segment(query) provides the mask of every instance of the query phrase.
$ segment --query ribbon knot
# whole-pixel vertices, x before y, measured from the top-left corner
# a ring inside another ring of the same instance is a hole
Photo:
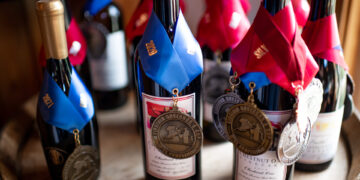
[[[295,96],[294,84],[298,85],[302,85],[306,88],[318,71],[318,67],[307,47],[296,27],[297,27],[293,11],[290,3],[286,7],[273,16],[270,15],[265,8],[261,6],[250,29],[241,43],[235,48],[231,57],[232,65],[235,71],[237,71],[241,78],[245,83],[252,80],[257,84],[266,85],[271,82],[276,84],[283,88]],[[242,75],[249,73],[249,75],[244,76]],[[259,74],[254,75],[254,71]],[[258,75],[263,73],[266,75]],[[255,78],[263,78],[255,80]]]
[[[75,129],[82,130],[85,125],[91,120],[94,115],[94,107],[92,99],[90,94],[83,83],[80,79],[74,68],[72,68],[71,83],[68,96],[63,92],[47,71],[44,71],[44,78],[42,88],[39,95],[38,105],[39,107],[40,113],[45,122],[54,126],[62,129],[67,131],[71,133]]]
[[[194,79],[202,73],[203,67],[201,50],[199,46],[186,23],[181,11],[176,23],[174,39],[173,43],[171,42],[165,29],[155,13],[152,13],[148,25],[142,38],[137,47],[139,54],[141,64],[146,75],[171,93],[172,89],[177,88],[181,91],[183,89]]]

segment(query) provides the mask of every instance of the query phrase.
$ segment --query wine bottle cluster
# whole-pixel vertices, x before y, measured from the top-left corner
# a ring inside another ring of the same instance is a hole
[[[81,25],[85,39],[66,6],[66,0],[40,0],[35,4],[44,45],[44,57],[41,62],[45,64],[43,84],[38,99],[37,118],[43,149],[52,179],[97,179],[100,171],[98,128],[95,110],[115,109],[125,104],[128,98],[129,83],[133,80],[137,99],[137,120],[141,133],[145,179],[201,179],[201,152],[204,136],[213,141],[230,141],[234,146],[233,179],[292,179],[294,170],[317,171],[326,169],[330,164],[336,152],[341,123],[351,113],[352,85],[342,53],[335,16],[335,0],[311,0],[309,20],[304,1],[283,0],[263,0],[252,25],[247,19],[248,5],[247,1],[229,0],[207,0],[205,13],[200,21],[196,40],[187,24],[179,0],[142,0],[126,28],[126,37],[123,27],[123,14],[118,5],[110,0],[88,0],[84,12],[84,21]],[[132,70],[128,70],[125,38],[131,45],[129,51]]]

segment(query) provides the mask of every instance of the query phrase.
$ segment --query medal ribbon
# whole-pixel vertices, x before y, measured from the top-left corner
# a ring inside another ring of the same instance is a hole
[[[73,66],[80,65],[82,64],[85,59],[86,55],[87,46],[86,41],[79,27],[74,18],[72,18],[70,22],[69,26],[66,32],[67,44],[68,49],[69,53],[69,58],[70,62]],[[41,66],[45,68],[46,62],[45,51],[43,46],[42,45],[40,52],[39,58]]]
[[[175,34],[173,43],[172,44],[165,29],[155,13],[153,12],[149,20],[149,22],[142,39],[137,47],[139,54],[141,63],[146,75],[171,93],[174,88],[178,88],[180,91],[186,87],[192,80],[202,73],[203,69],[202,55],[201,50],[197,42],[193,36],[180,10],[175,29]]]
[[[86,5],[85,8],[91,15],[95,15],[96,14],[105,7],[113,1],[111,0],[89,0]]]
[[[246,15],[247,14],[250,12],[251,6],[251,5],[248,0],[240,0],[241,5]]]
[[[250,24],[244,11],[239,0],[206,0],[207,8],[202,18],[199,23],[197,37],[198,42],[202,46],[207,45],[214,51],[219,50],[223,51],[229,48],[233,48],[238,45],[241,40],[245,35],[250,26]]]
[[[39,95],[38,105],[39,107],[40,113],[46,123],[47,123],[72,133],[75,128],[81,131],[86,124],[91,120],[94,115],[94,107],[92,99],[90,94],[83,83],[78,76],[78,75],[73,67],[71,77],[71,83],[69,93],[67,97],[58,85],[49,74],[45,69],[44,74],[44,78],[42,88]]]
[[[297,22],[299,26],[304,27],[306,23],[309,16],[310,10],[310,6],[307,0],[292,0],[293,7],[296,19]]]
[[[239,45],[233,51],[231,58],[232,67],[240,76],[241,80],[245,82],[255,81],[257,89],[270,83],[275,83],[292,94],[295,95],[296,88],[300,85],[305,89],[317,72],[318,71],[318,67],[297,30],[294,13],[290,2],[287,6],[273,16],[270,15],[265,8],[261,6],[249,31]],[[248,83],[245,83],[246,86],[249,90]],[[253,72],[257,72],[256,76]]]
[[[313,21],[308,21],[303,31],[302,36],[307,44],[311,52],[314,57],[322,58],[330,61],[341,66],[346,70],[348,70],[348,67],[344,59],[341,46],[340,39],[338,34],[338,30],[336,18],[335,14]]]
[[[127,40],[129,42],[131,42],[134,38],[138,36],[142,36],[144,32],[153,8],[153,0],[143,0],[143,2],[139,5],[130,19],[125,29]],[[180,0],[179,3],[182,11],[185,13],[185,2],[182,0]]]

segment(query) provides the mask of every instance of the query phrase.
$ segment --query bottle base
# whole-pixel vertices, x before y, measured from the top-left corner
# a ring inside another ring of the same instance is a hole
[[[307,164],[296,162],[295,167],[296,170],[307,172],[318,172],[326,170],[330,165],[332,161],[331,159],[330,161],[324,162],[326,163],[316,164]]]

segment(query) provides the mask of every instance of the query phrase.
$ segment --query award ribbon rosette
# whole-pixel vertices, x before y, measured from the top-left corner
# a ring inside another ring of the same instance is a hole
[[[44,73],[44,79],[42,89],[41,89],[38,102],[41,115],[46,123],[50,124],[56,127],[67,131],[71,133],[76,129],[81,131],[86,124],[91,120],[94,115],[94,108],[93,101],[90,94],[76,72],[73,67],[71,77],[71,83],[69,91],[69,95],[67,97],[58,85],[49,74],[46,70]]]
[[[143,0],[139,5],[130,19],[125,29],[127,40],[129,42],[131,42],[134,38],[138,36],[142,36],[145,30],[151,14],[152,13],[153,5],[153,0]],[[185,12],[185,4],[183,0],[179,1],[181,9]]]
[[[300,27],[304,27],[308,19],[310,11],[310,6],[307,0],[292,0],[293,7],[297,23]]]
[[[202,18],[199,23],[197,37],[197,39],[201,47],[207,45],[214,51],[220,50],[222,52],[227,49],[236,47],[245,35],[250,26],[250,24],[244,11],[239,0],[207,0],[206,2],[207,8]]]
[[[165,155],[174,158],[181,159],[190,157],[196,154],[200,151],[203,138],[201,128],[194,118],[180,111],[177,105],[180,92],[202,73],[203,69],[202,54],[199,46],[186,23],[186,22],[180,10],[174,30],[174,38],[172,43],[168,36],[167,32],[154,12],[152,13],[143,36],[137,47],[141,65],[146,75],[173,95],[173,108],[157,117],[151,125],[151,131],[153,143],[157,149]],[[167,136],[161,133],[170,124],[180,127],[185,127],[190,133],[194,142],[191,146],[180,152],[173,146],[166,143]]]
[[[294,140],[297,146],[290,146],[288,142],[283,142],[284,146],[278,147],[278,155],[280,161],[286,164],[294,163],[296,159],[300,156],[307,143],[311,126],[307,116],[302,114],[307,114],[307,106],[305,106],[309,99],[304,96],[306,89],[309,85],[319,83],[312,83],[318,70],[318,66],[298,31],[292,4],[288,3],[284,8],[273,16],[261,5],[252,25],[240,44],[234,49],[231,58],[232,67],[234,72],[238,75],[245,86],[251,92],[246,103],[236,105],[230,108],[226,118],[227,130],[231,140],[237,147],[241,151],[248,154],[255,155],[261,154],[268,150],[273,142],[272,127],[270,122],[264,113],[256,107],[254,102],[253,91],[272,83],[276,84],[297,98],[297,101],[294,106],[294,114],[291,122],[295,121],[295,123],[288,123],[285,127],[280,140],[289,137],[288,139]],[[257,146],[247,143],[236,135],[246,128],[246,124],[256,124],[262,129],[258,138]],[[295,153],[283,158],[289,154],[279,152],[287,152],[283,147],[296,147]],[[316,102],[315,107],[321,106],[321,102]],[[295,131],[283,133],[286,129]],[[300,136],[301,142],[295,140]],[[322,93],[317,95],[322,97]],[[296,128],[292,128],[295,124]],[[286,127],[291,125],[291,128]]]
[[[70,62],[73,66],[80,65],[82,64],[85,59],[86,56],[87,46],[84,36],[83,36],[78,24],[74,18],[72,18],[70,22],[69,26],[66,32],[67,45],[69,54],[69,58]],[[44,68],[46,64],[46,61],[44,47],[41,47],[39,58],[40,64]]]
[[[336,14],[332,14],[332,15],[321,18],[314,21],[310,20],[306,23],[302,36],[304,40],[307,44],[311,53],[315,57],[325,59],[333,63],[337,64],[343,68],[348,72],[348,66],[345,61],[341,46],[340,39],[338,34],[338,30],[336,18]],[[345,101],[345,107],[343,119],[347,119],[351,115],[352,109],[352,94],[354,85],[351,77],[349,73],[347,73],[347,87]]]
[[[98,150],[88,145],[81,145],[80,138],[80,132],[89,122],[94,117],[94,105],[90,94],[76,72],[74,68],[72,68],[71,79],[71,83],[68,96],[67,97],[58,85],[45,69],[44,76],[43,85],[39,95],[38,106],[41,115],[45,122],[49,124],[73,134],[76,147],[66,160],[62,173],[63,179],[72,179],[72,171],[76,163],[79,162],[85,161],[84,159],[90,160],[95,163],[87,164],[87,169],[91,170],[95,173],[89,173],[95,176],[97,171],[99,171],[100,165]]]

